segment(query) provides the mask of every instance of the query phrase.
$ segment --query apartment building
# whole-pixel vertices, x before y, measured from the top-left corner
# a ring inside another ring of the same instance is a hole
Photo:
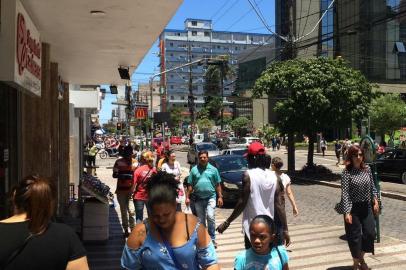
[[[229,55],[229,64],[236,70],[239,54],[251,48],[257,47],[264,44],[273,43],[274,39],[273,35],[267,34],[248,33],[221,31],[214,31],[211,20],[193,19],[185,19],[185,27],[183,30],[165,29],[160,37],[160,65],[161,71],[177,67],[190,62],[205,58],[212,58],[221,55]],[[190,67],[184,67],[167,73],[161,76],[161,85],[165,87],[168,108],[173,107],[182,107],[186,113],[188,109],[189,79],[191,75],[192,81],[191,87],[193,95],[195,96],[195,110],[200,110],[204,104],[204,74],[207,67],[203,65],[194,65]],[[224,82],[224,102],[232,94],[235,88],[235,84],[236,74]]]

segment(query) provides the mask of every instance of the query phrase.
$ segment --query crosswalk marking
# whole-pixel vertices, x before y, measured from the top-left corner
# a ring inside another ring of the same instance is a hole
[[[352,264],[352,260],[347,243],[342,237],[345,234],[343,226],[331,226],[308,224],[290,224],[289,228],[292,244],[287,249],[290,260],[289,265],[290,269],[294,270],[303,269],[307,270],[346,269]],[[91,269],[101,270],[110,269],[119,269],[121,255],[124,244],[120,222],[119,208],[112,210],[117,212],[116,218],[110,220],[110,240],[106,246],[101,245],[95,246],[91,245],[87,246],[89,261]],[[368,254],[366,258],[368,265],[374,269],[395,270],[406,269],[406,242],[398,240],[393,238],[382,236],[381,243],[375,245],[375,255]],[[222,269],[229,270],[233,269],[234,259],[237,254],[244,249],[244,236],[241,223],[241,216],[231,224],[224,234],[217,234],[216,239],[218,246],[217,252],[219,263]],[[217,225],[223,222],[226,218],[221,215],[216,215],[216,221]]]

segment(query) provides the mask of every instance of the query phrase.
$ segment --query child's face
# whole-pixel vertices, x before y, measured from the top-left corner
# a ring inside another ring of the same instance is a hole
[[[268,225],[262,222],[257,222],[250,225],[250,239],[252,247],[252,248],[255,252],[256,253],[262,255],[268,254],[270,251],[270,243],[274,240],[275,234],[271,233]]]

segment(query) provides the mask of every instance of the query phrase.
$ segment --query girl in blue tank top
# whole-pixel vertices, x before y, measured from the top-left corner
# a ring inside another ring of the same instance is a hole
[[[215,270],[219,269],[215,250],[210,237],[205,227],[201,225],[193,215],[189,215],[176,211],[176,199],[178,192],[178,183],[171,174],[164,172],[160,172],[151,178],[147,185],[148,199],[148,204],[151,211],[149,218],[142,223],[137,225],[132,231],[124,248],[121,260],[122,267],[126,269],[163,269],[167,270],[186,269],[202,269]]]

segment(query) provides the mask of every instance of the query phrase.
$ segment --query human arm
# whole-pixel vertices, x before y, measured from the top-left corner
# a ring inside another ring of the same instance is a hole
[[[215,175],[216,187],[217,199],[217,203],[218,207],[222,207],[223,205],[223,198],[221,182],[221,178],[218,170],[216,168],[215,171]]]
[[[87,258],[86,256],[73,260],[69,261],[67,265],[66,270],[88,270],[89,268]]]
[[[217,227],[217,232],[222,233],[227,229],[231,222],[237,218],[243,211],[246,206],[251,192],[250,187],[250,178],[248,172],[245,172],[243,176],[242,185],[243,183],[242,191],[241,189],[241,194],[233,211],[229,218]]]
[[[113,173],[112,177],[114,178],[118,178],[118,173],[119,171],[117,159],[116,162],[114,164],[113,169]]]
[[[198,229],[197,250],[198,262],[202,269],[212,270],[216,270],[220,269],[217,262],[217,257],[215,249],[211,238],[208,233],[207,229],[204,226],[200,225]]]
[[[293,209],[293,215],[296,217],[299,213],[295,200],[293,192],[291,186],[291,184],[288,184],[286,188],[286,192],[289,200]]]
[[[190,173],[187,179],[187,189],[185,193],[185,202],[186,206],[189,206],[190,204],[190,195],[192,194],[193,190],[193,185],[192,187],[193,179],[192,171],[190,171]]]
[[[142,260],[141,258],[142,248],[141,248],[146,238],[146,229],[144,224],[140,223],[135,226],[130,235],[124,247],[121,259],[121,267],[127,269],[132,269],[138,270],[143,269]]]
[[[349,224],[352,224],[352,216],[350,213],[352,207],[352,203],[350,197],[349,191],[350,187],[349,188],[350,182],[350,178],[349,174],[346,170],[342,173],[341,182],[341,187],[342,195],[341,199],[344,215],[345,222]]]

